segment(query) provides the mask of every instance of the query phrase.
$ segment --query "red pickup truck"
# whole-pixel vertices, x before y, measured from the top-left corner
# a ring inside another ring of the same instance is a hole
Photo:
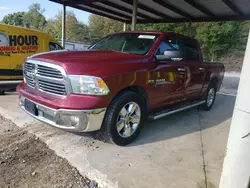
[[[150,31],[135,31],[109,35],[97,42],[86,51],[62,51],[43,53],[31,56],[24,63],[24,81],[16,88],[20,95],[20,105],[23,110],[34,117],[53,126],[69,131],[84,132],[96,131],[101,129],[109,140],[118,145],[125,145],[130,143],[137,137],[147,118],[154,120],[195,106],[200,106],[205,110],[210,110],[213,105],[217,92],[221,85],[224,75],[224,65],[219,63],[205,63],[203,59],[199,44],[196,40],[185,36],[170,32]]]

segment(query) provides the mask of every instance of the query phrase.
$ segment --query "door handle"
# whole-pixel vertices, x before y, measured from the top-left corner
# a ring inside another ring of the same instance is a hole
[[[204,71],[206,69],[201,67],[199,69],[200,71]]]
[[[186,71],[186,69],[184,68],[178,68],[177,70],[181,72]]]

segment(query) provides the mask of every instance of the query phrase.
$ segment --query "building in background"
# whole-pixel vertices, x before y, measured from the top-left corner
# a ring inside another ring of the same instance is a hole
[[[82,42],[70,41],[65,41],[65,49],[72,50],[84,50],[89,49],[87,48],[91,45]],[[61,43],[61,40],[57,41]]]

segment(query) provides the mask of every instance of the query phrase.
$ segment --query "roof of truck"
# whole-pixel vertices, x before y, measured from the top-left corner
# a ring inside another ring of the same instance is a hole
[[[214,21],[243,20],[250,20],[250,0],[138,0],[137,19],[137,23],[154,23],[187,22]],[[133,0],[65,0],[49,0],[51,1],[82,10],[124,22],[131,23],[133,8]]]
[[[121,32],[115,33],[113,34],[126,33],[136,33],[149,34],[153,34],[166,35],[177,36],[183,38],[187,38],[195,40],[195,39],[188,36],[173,32],[166,31],[152,30],[137,30],[135,31],[131,31]]]

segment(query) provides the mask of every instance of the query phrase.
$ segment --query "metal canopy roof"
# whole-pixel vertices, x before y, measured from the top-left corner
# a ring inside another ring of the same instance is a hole
[[[139,0],[138,2],[137,19],[137,23],[155,23],[178,22],[185,22],[190,21],[194,22],[209,21],[217,21],[240,20],[250,20],[250,0]],[[49,0],[51,1],[92,13],[103,16],[113,19],[128,23],[131,23],[133,6],[133,0]]]

